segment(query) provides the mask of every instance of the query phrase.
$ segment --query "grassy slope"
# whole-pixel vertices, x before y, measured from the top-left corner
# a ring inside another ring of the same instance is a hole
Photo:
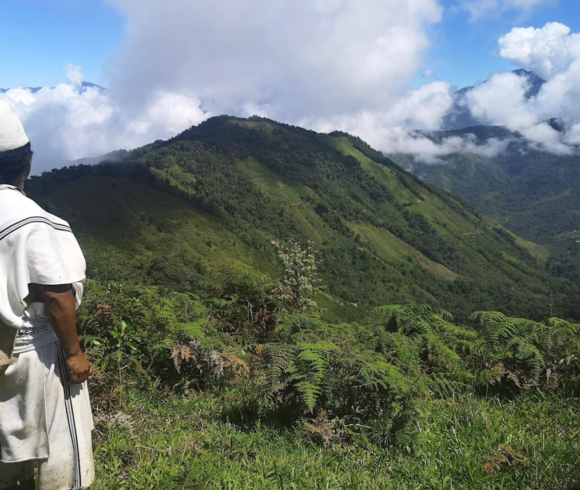
[[[287,432],[270,429],[266,423],[246,431],[220,418],[218,400],[202,394],[183,399],[134,393],[127,411],[133,418],[124,427],[112,422],[98,422],[97,427],[96,467],[98,472],[94,490],[107,490],[114,487],[119,490],[207,488],[250,489],[472,489],[496,488],[517,489],[577,488],[580,484],[580,443],[577,435],[580,430],[580,406],[578,399],[548,398],[529,396],[513,401],[460,396],[450,400],[425,400],[420,406],[414,432],[415,444],[411,454],[404,450],[384,450],[364,438],[324,448],[310,441],[306,427]],[[513,451],[508,457],[503,445]],[[495,461],[498,468],[488,465]]]
[[[436,192],[350,137],[320,135],[269,121],[216,118],[166,143],[158,143],[136,150],[129,161],[115,166],[55,172],[32,183],[32,194],[42,204],[71,222],[86,250],[94,278],[174,285],[190,290],[200,280],[245,266],[275,277],[279,273],[276,257],[276,244],[291,237],[313,241],[320,254],[321,273],[329,294],[350,302],[378,304],[414,302],[438,303],[463,316],[476,309],[502,309],[505,313],[526,315],[550,293],[545,278],[537,269],[522,243],[498,231],[496,222],[482,216],[448,194]],[[136,164],[140,170],[122,170]],[[118,181],[118,172],[128,174]]]
[[[572,314],[578,293],[577,287],[580,277],[580,250],[576,230],[580,230],[580,167],[577,155],[566,156],[540,152],[530,148],[517,139],[517,135],[497,133],[498,128],[470,128],[463,133],[475,131],[483,143],[487,137],[516,138],[509,146],[507,151],[491,158],[465,153],[454,154],[443,158],[443,165],[423,165],[404,155],[393,155],[394,160],[429,182],[462,197],[482,212],[494,218],[522,238],[516,238],[517,243],[528,250],[552,275],[558,277],[561,285],[554,289],[567,292],[557,300],[562,302],[562,308]],[[435,139],[453,136],[454,132],[434,134]]]
[[[351,197],[328,201],[329,213],[319,212],[327,192],[319,182],[292,179],[261,154],[216,161],[206,160],[203,165],[217,165],[211,173],[235,178],[246,194],[238,196],[236,188],[219,186],[193,164],[220,152],[181,151],[181,143],[143,152],[142,157],[150,157],[157,182],[117,176],[98,171],[80,178],[63,178],[58,187],[32,188],[45,206],[71,221],[88,255],[95,276],[194,288],[197,279],[244,267],[276,275],[275,246],[270,242],[295,234],[313,239],[324,255],[324,280],[338,291],[341,270],[361,297],[381,293],[380,300],[445,302],[448,294],[461,295],[459,287],[478,281],[490,289],[465,290],[465,297],[475,308],[491,303],[498,293],[514,300],[543,298],[542,277],[525,258],[514,237],[448,195],[438,193],[384,162],[373,160],[348,139],[321,137],[322,143],[358,160],[365,174],[384,185],[394,196],[393,201],[367,201],[364,191],[352,197],[354,182],[331,188]],[[355,425],[348,428],[350,438],[328,447],[315,443],[304,419],[288,430],[277,428],[285,421],[263,419],[254,425],[236,426],[228,420],[223,404],[233,393],[225,389],[220,396],[189,390],[181,397],[143,381],[140,372],[135,379],[124,374],[126,397],[119,405],[120,413],[98,414],[95,447],[97,478],[94,489],[275,488],[327,489],[486,488],[579,488],[579,404],[576,398],[529,392],[512,400],[452,393],[442,401],[427,396],[417,399],[418,416],[413,421],[413,448],[386,449]],[[439,250],[444,242],[460,257],[455,271],[425,256],[419,247],[427,245],[445,261],[447,256]],[[341,181],[342,166],[330,167],[329,180]],[[420,232],[426,222],[436,233],[425,238]],[[264,130],[263,125],[252,122],[244,131]],[[424,222],[400,210],[411,210],[424,218]],[[377,269],[385,280],[377,290]],[[203,202],[196,200],[201,193],[211,197]],[[328,215],[340,217],[341,228]],[[135,312],[129,309],[129,324]],[[277,126],[267,123],[270,132]]]

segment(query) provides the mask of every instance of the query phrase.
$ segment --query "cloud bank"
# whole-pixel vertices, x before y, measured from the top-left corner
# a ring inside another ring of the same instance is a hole
[[[32,93],[24,89],[12,89],[4,95],[13,101],[37,150],[37,168],[44,170],[64,160],[99,154],[119,148],[129,148],[172,135],[213,115],[225,113],[243,116],[258,114],[289,123],[337,129],[336,124],[352,126],[351,121],[360,121],[376,132],[375,125],[407,125],[412,128],[435,129],[441,114],[452,105],[450,84],[434,82],[414,91],[407,91],[422,64],[423,55],[430,44],[427,28],[441,19],[442,9],[437,0],[297,0],[292,2],[213,0],[175,0],[168,2],[153,0],[110,0],[127,18],[127,38],[107,67],[107,92],[101,92],[95,88],[79,89],[82,79],[82,69],[70,66],[66,68],[70,83]]]
[[[500,55],[517,66],[532,71],[546,80],[538,94],[532,97],[525,97],[530,88],[529,80],[511,73],[496,74],[486,82],[475,87],[471,92],[467,93],[463,102],[470,110],[473,116],[485,123],[505,126],[509,129],[521,133],[534,148],[558,154],[572,154],[578,151],[580,127],[580,34],[573,34],[567,26],[559,23],[548,23],[542,28],[515,28],[499,40]],[[547,121],[554,118],[559,120],[559,125],[563,127],[563,131],[554,129]]]
[[[44,87],[37,91],[24,88],[13,88],[1,95],[10,100],[22,120],[35,152],[34,174],[67,164],[68,160],[101,155],[116,149],[137,147],[160,138],[168,138],[190,126],[199,123],[209,116],[200,109],[200,100],[180,94],[160,90],[137,112],[129,115],[123,105],[114,100],[111,94],[96,87],[82,87],[83,77],[82,68],[68,65],[66,69],[69,82],[52,87]]]
[[[508,141],[490,140],[483,145],[471,137],[450,137],[436,144],[421,132],[441,129],[445,116],[458,104],[457,96],[448,82],[436,80],[432,71],[422,71],[427,83],[414,91],[408,88],[421,71],[423,56],[429,47],[428,28],[441,20],[442,9],[437,0],[299,0],[291,2],[215,0],[174,0],[162,3],[156,0],[108,0],[126,15],[128,34],[122,46],[107,65],[107,91],[84,85],[82,67],[65,66],[69,82],[35,92],[18,87],[0,95],[9,98],[22,119],[36,151],[35,164],[37,173],[61,165],[69,160],[99,155],[121,148],[128,149],[172,136],[214,115],[225,114],[244,116],[259,115],[321,131],[343,130],[359,136],[376,148],[389,153],[409,153],[426,162],[438,162],[441,157],[463,150],[491,157],[506,149]],[[536,96],[528,99],[529,81],[512,73],[496,74],[458,100],[476,119],[489,124],[503,125],[522,134],[538,149],[569,155],[580,142],[580,36],[561,24],[551,23],[540,29],[514,29],[499,39],[499,55],[519,66],[536,72],[548,81]],[[530,9],[541,0],[502,0],[502,8]],[[562,134],[545,122],[554,117],[563,119],[567,130]]]

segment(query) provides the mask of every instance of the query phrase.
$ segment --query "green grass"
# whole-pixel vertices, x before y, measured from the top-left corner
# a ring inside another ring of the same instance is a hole
[[[350,440],[326,448],[309,440],[307,431],[303,425],[291,429],[277,430],[263,422],[244,428],[230,424],[220,416],[220,399],[198,393],[182,398],[133,392],[125,411],[133,418],[126,428],[106,421],[97,424],[95,455],[97,478],[94,490],[213,488],[246,489],[481,489],[485,488],[522,489],[571,489],[580,487],[580,403],[579,399],[529,394],[511,401],[469,395],[446,400],[423,400],[419,405],[419,414],[414,429],[414,441],[410,448],[384,449],[367,440],[357,427],[349,427]],[[495,460],[499,466],[484,468]],[[501,454],[508,456],[501,462]]]

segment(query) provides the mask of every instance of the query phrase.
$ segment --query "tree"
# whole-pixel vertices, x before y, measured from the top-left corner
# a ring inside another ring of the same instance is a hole
[[[317,269],[315,253],[312,246],[312,242],[308,241],[305,249],[302,248],[299,243],[290,239],[288,244],[281,247],[279,251],[279,255],[284,265],[284,278],[280,285],[280,288],[284,296],[293,301],[300,312],[303,313],[306,308],[312,308],[317,306],[313,298],[314,293],[322,288],[318,285],[321,281],[317,277]]]

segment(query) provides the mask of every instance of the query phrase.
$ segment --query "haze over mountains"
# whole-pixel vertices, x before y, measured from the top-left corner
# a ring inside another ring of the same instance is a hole
[[[82,81],[78,87],[78,92],[80,93],[89,88],[95,88],[101,91],[105,91],[106,89],[100,85],[85,81]],[[47,87],[20,87],[24,90],[29,91],[34,94],[38,93],[41,90]],[[0,93],[5,93],[11,89],[0,88]],[[53,87],[48,87],[49,90],[53,89]]]
[[[520,134],[535,148],[557,154],[573,154],[580,139],[580,107],[576,81],[580,63],[577,35],[563,23],[549,22],[538,28],[514,28],[498,39],[498,55],[521,70],[495,73],[485,82],[456,94],[450,81],[442,80],[430,69],[418,89],[412,85],[419,75],[420,55],[428,46],[424,27],[439,20],[441,11],[434,1],[427,2],[434,8],[413,10],[407,4],[395,13],[384,4],[360,4],[350,1],[322,8],[318,3],[301,5],[304,18],[287,12],[282,21],[289,31],[304,32],[303,22],[310,26],[309,36],[294,35],[289,39],[277,31],[260,32],[262,50],[256,50],[256,32],[239,18],[247,19],[248,12],[232,12],[233,31],[243,25],[247,44],[231,45],[231,40],[200,25],[179,26],[184,38],[150,36],[162,27],[174,33],[176,19],[187,18],[189,23],[200,14],[187,2],[176,2],[174,14],[184,10],[189,16],[169,15],[166,8],[153,4],[127,6],[127,15],[134,19],[129,36],[113,63],[106,92],[90,86],[78,91],[85,77],[82,68],[67,64],[68,82],[34,92],[19,87],[1,94],[12,101],[36,147],[37,169],[43,171],[83,157],[101,155],[122,148],[131,149],[159,139],[167,139],[215,115],[226,114],[242,117],[257,115],[326,133],[340,130],[360,137],[382,152],[411,154],[423,163],[436,163],[444,156],[463,151],[490,154],[503,150],[505,142],[492,141],[476,149],[470,136],[445,138],[436,144],[424,132],[458,128],[476,123],[505,127]],[[251,8],[268,11],[277,19],[282,13],[260,0]],[[216,20],[218,11],[208,7],[208,18]],[[216,49],[202,52],[196,47],[207,44]],[[333,37],[317,35],[329,28]]]
[[[455,106],[451,116],[446,121],[447,130],[422,133],[436,144],[456,138],[469,138],[473,144],[472,149],[440,156],[437,160],[428,164],[410,155],[400,154],[390,155],[393,160],[422,179],[463,198],[483,213],[497,220],[516,234],[546,246],[551,253],[548,266],[555,274],[577,281],[580,277],[580,165],[580,155],[576,149],[562,152],[553,151],[529,141],[520,133],[503,127],[484,125],[466,109],[465,99],[475,87],[468,87],[457,92]],[[518,70],[513,73],[527,81],[526,99],[534,100],[546,82],[532,73],[524,70]],[[563,134],[568,130],[566,121],[553,118],[546,121],[552,132]]]

